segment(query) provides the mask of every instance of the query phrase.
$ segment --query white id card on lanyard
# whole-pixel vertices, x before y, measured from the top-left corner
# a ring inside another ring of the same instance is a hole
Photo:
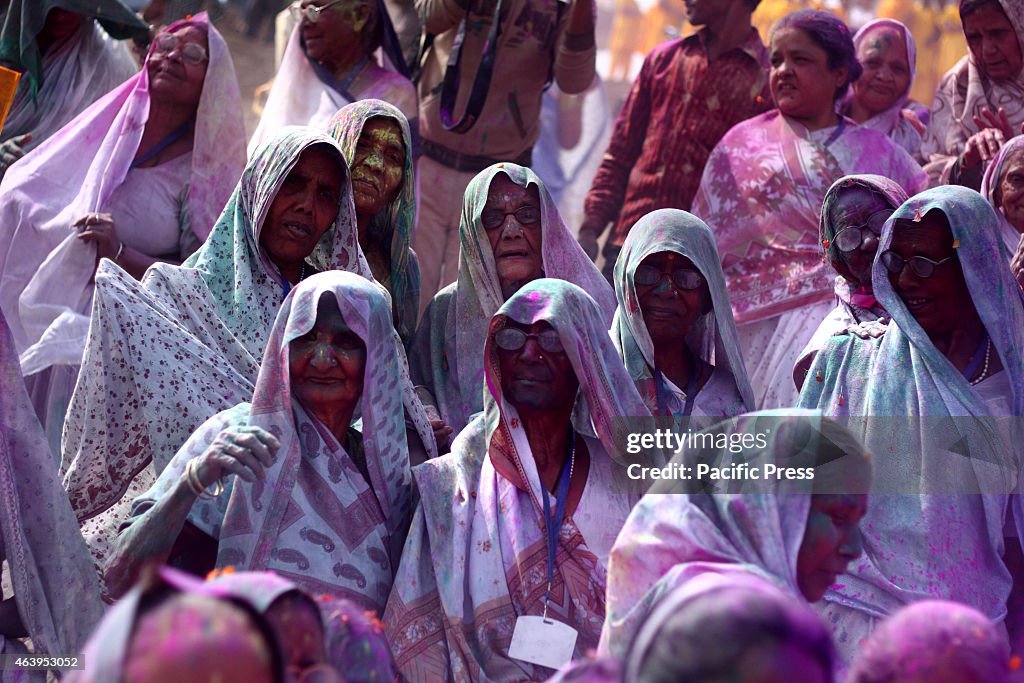
[[[569,663],[572,659],[578,632],[570,626],[552,619],[539,616],[519,616],[517,620],[508,654],[510,658],[554,669],[558,669]]]

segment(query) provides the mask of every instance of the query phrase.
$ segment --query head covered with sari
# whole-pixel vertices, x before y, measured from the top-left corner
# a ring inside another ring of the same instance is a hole
[[[480,354],[480,341],[485,338],[492,317],[505,301],[490,240],[482,223],[482,216],[493,180],[501,173],[521,187],[536,187],[540,197],[542,270],[544,278],[556,278],[579,286],[595,300],[605,320],[606,329],[611,322],[615,308],[614,292],[579,245],[560,217],[555,204],[541,179],[530,169],[509,162],[490,166],[471,180],[465,192],[460,227],[459,275],[456,282],[441,291],[425,314],[415,351],[421,366],[420,374],[430,379],[439,410],[447,423],[457,432],[467,424],[471,416],[482,410],[485,391],[483,358]]]
[[[53,457],[26,391],[13,341],[2,314],[0,314],[0,488],[0,547],[9,567],[9,577],[20,617],[32,641],[35,655],[80,652],[92,628],[101,620],[103,609],[95,567],[82,539],[77,522],[60,484]],[[24,651],[17,640],[0,638],[0,651],[12,655]]]
[[[251,401],[212,417],[190,437],[150,490],[134,502],[133,515],[142,514],[173,488],[190,460],[201,455],[220,431],[228,425],[246,424],[260,427],[275,435],[281,443],[274,465],[266,470],[266,478],[249,483],[233,477],[228,483],[230,491],[215,499],[198,499],[188,517],[196,527],[219,540],[217,566],[250,571],[271,570],[315,595],[328,593],[353,600],[368,609],[382,610],[390,591],[412,505],[413,493],[404,417],[408,411],[426,444],[433,435],[406,375],[386,293],[379,285],[352,273],[333,271],[314,275],[296,286],[285,300],[272,330]],[[366,360],[359,406],[361,440],[350,433],[346,444],[339,441],[296,397],[289,365],[289,345],[313,329],[322,297],[333,297],[347,328],[365,344]],[[352,449],[362,448],[370,481],[359,471]]]
[[[806,602],[798,573],[798,559],[805,536],[814,493],[864,494],[870,485],[871,471],[862,447],[847,430],[816,412],[787,410],[752,413],[725,421],[700,434],[708,438],[678,452],[672,462],[696,470],[701,463],[724,471],[757,471],[759,478],[709,479],[687,481],[666,479],[655,483],[629,516],[612,551],[608,577],[608,613],[601,639],[601,652],[622,658],[639,630],[665,596],[705,574],[750,575],[769,582],[792,597]],[[813,468],[813,478],[786,479],[766,476],[766,464],[782,468]],[[721,436],[762,435],[766,447],[736,448]]]
[[[932,159],[938,168],[931,172],[933,176],[948,168],[952,161],[951,157],[957,157],[965,151],[967,140],[982,129],[974,121],[984,108],[995,114],[1002,108],[1015,132],[1024,121],[1024,67],[1011,79],[997,81],[989,76],[977,64],[973,53],[969,49],[967,54],[947,73],[940,83],[932,107],[932,118],[921,146],[921,155],[926,159]],[[1020,50],[1024,51],[1024,0],[996,0],[1012,27]],[[961,9],[967,0],[960,0]]]
[[[151,110],[148,69],[143,69],[99,100],[9,169],[0,185],[5,200],[0,212],[0,301],[21,352],[39,342],[25,370],[27,375],[53,364],[78,364],[81,356],[85,324],[78,318],[89,313],[78,302],[89,300],[96,263],[96,245],[78,239],[71,225],[87,213],[102,211],[133,165]],[[207,35],[209,60],[195,116],[191,172],[185,211],[193,234],[200,242],[207,237],[245,165],[244,130],[238,86],[228,47],[204,12],[192,18],[170,25],[167,32],[194,25]]]
[[[285,682],[285,657],[279,647],[272,627],[249,600],[212,587],[196,577],[165,567],[146,575],[106,613],[84,648],[84,669],[72,672],[66,679],[71,683],[105,683],[125,680],[131,672],[132,680],[150,680],[158,674],[151,667],[172,665],[191,668],[190,676],[198,680],[239,680],[239,676],[260,675],[259,681]],[[131,660],[141,655],[148,658],[141,666]],[[245,658],[245,663],[240,666],[236,658]],[[139,637],[146,639],[140,644],[136,642]]]
[[[541,519],[544,490],[522,421],[503,391],[494,335],[510,321],[528,325],[544,320],[556,331],[580,386],[573,418],[574,429],[585,441],[590,463],[586,481],[573,479],[567,498],[580,501],[568,507],[560,533],[549,614],[578,630],[577,656],[596,646],[604,614],[605,556],[636,497],[622,487],[627,457],[616,437],[616,418],[648,415],[606,333],[605,313],[583,289],[563,280],[544,278],[526,284],[498,309],[490,323],[484,350],[487,396],[484,415],[470,424],[452,444],[452,453],[417,467],[414,477],[423,493],[384,620],[400,672],[413,679],[443,670],[457,681],[492,679],[544,680],[551,672],[506,656],[517,615],[543,613],[546,582],[545,530]]]
[[[672,252],[688,258],[700,272],[707,283],[711,298],[711,309],[697,320],[689,330],[686,343],[688,349],[702,361],[729,375],[732,385],[703,395],[698,394],[698,412],[729,416],[754,409],[754,401],[739,347],[735,325],[714,236],[705,223],[690,213],[674,209],[661,209],[645,215],[629,232],[615,266],[614,283],[618,306],[611,326],[611,337],[627,369],[652,414],[658,409],[653,372],[655,366],[654,345],[645,323],[634,279],[637,267],[649,256],[662,252]]]
[[[394,312],[395,326],[403,340],[409,340],[414,335],[420,290],[420,277],[418,265],[411,251],[411,242],[416,214],[416,189],[412,141],[408,120],[396,107],[381,100],[367,98],[341,108],[331,121],[329,129],[330,135],[337,141],[349,167],[354,163],[359,140],[366,124],[375,119],[393,121],[401,131],[405,152],[403,184],[396,197],[370,224],[368,238],[381,244],[390,259],[389,281],[383,283],[391,293]]]
[[[996,620],[1003,619],[1012,580],[1002,560],[1004,520],[1018,477],[1013,447],[1015,424],[995,424],[989,417],[1024,415],[1024,303],[1000,247],[999,219],[993,207],[977,192],[960,186],[943,186],[922,192],[905,202],[885,224],[879,246],[879,255],[889,248],[901,221],[917,222],[934,210],[943,213],[952,233],[955,263],[944,267],[960,269],[973,304],[1004,370],[985,381],[996,390],[973,386],[935,345],[894,288],[881,258],[875,258],[873,274],[874,295],[892,318],[883,337],[861,341],[856,335],[831,336],[818,354],[801,394],[800,405],[843,418],[872,454],[875,473],[873,493],[881,489],[901,494],[885,505],[871,506],[863,525],[876,531],[865,535],[865,552],[825,599],[870,618],[881,618],[912,601],[937,597],[950,598],[968,604]],[[937,552],[936,548],[956,548],[956,552]],[[1020,525],[1019,506],[1012,507]]]
[[[999,236],[1002,244],[1006,251],[1007,258],[1011,258],[1016,252],[1021,238],[1021,232],[1007,220],[1002,204],[1003,200],[1001,186],[1006,171],[1011,159],[1024,154],[1024,135],[1020,135],[1010,139],[1001,147],[998,155],[986,167],[980,191],[983,196],[995,207],[1000,220]]]
[[[148,26],[120,0],[12,0],[5,4],[5,14],[0,32],[0,61],[11,67],[17,67],[25,71],[23,77],[29,82],[32,94],[36,93],[42,82],[44,56],[40,52],[36,37],[44,30],[48,13],[55,8],[79,14],[89,20],[96,20],[111,37],[118,40],[148,38]]]
[[[810,608],[772,583],[755,574],[704,574],[668,593],[643,623],[625,658],[621,680],[625,683],[649,683],[657,681],[750,681],[742,672],[754,672],[748,653],[755,657],[754,662],[776,661],[771,680],[790,680],[832,682],[834,676],[835,650],[826,626]],[[794,656],[794,650],[802,650],[803,657]]]
[[[82,520],[104,511],[124,495],[133,479],[152,461],[158,475],[184,442],[208,417],[251,398],[263,355],[288,285],[259,242],[270,205],[304,151],[315,146],[334,155],[346,178],[344,161],[334,139],[311,129],[291,126],[263,145],[248,165],[206,244],[180,267],[156,263],[140,284],[109,262],[99,267],[90,335],[64,433],[62,471],[71,502]],[[344,179],[336,218],[307,259],[317,271],[350,270],[371,277],[357,241],[351,191]],[[139,496],[153,479],[131,489],[131,498]]]
[[[916,74],[916,43],[910,30],[900,21],[889,18],[878,18],[870,21],[861,27],[853,36],[854,47],[859,51],[872,32],[884,29],[895,30],[905,43],[909,73],[907,88],[898,95],[896,100],[890,108],[875,115],[860,125],[877,130],[888,136],[896,143],[913,154],[921,145],[921,134],[903,116],[902,112],[906,105]],[[853,96],[852,90],[844,100],[847,107]]]

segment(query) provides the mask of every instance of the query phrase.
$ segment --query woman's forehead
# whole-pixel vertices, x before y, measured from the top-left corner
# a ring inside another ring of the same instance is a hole
[[[175,29],[172,33],[180,39],[186,42],[191,42],[206,46],[208,41],[208,35],[207,31],[195,25],[188,25]]]

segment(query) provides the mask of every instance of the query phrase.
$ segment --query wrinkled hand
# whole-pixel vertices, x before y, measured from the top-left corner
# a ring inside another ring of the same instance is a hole
[[[1011,270],[1015,278],[1022,288],[1024,288],[1024,234],[1022,237],[1018,245],[1017,250],[1011,262]]]
[[[839,336],[849,334],[857,336],[858,338],[866,340],[883,336],[887,328],[888,318],[881,317],[874,321],[867,321],[852,325],[834,334],[834,336]]]
[[[26,134],[21,136],[15,137],[7,140],[0,145],[0,175],[6,172],[7,169],[27,153],[23,146],[32,141],[32,134]]]
[[[90,213],[80,218],[71,225],[78,231],[78,239],[88,242],[96,242],[98,258],[105,258],[114,259],[121,244],[115,233],[112,215],[108,213]]]
[[[221,431],[211,445],[199,456],[195,471],[204,489],[228,474],[235,474],[244,481],[251,482],[265,478],[265,469],[273,465],[281,443],[274,435],[259,427],[247,425],[227,428]]]
[[[985,128],[968,139],[965,150],[962,156],[962,165],[966,170],[975,168],[980,164],[986,164],[996,157],[1007,138],[999,128]]]
[[[1016,134],[1012,125],[1009,121],[1004,108],[999,108],[996,113],[987,108],[982,108],[979,116],[973,116],[973,120],[976,126],[981,130],[988,128],[995,129],[1001,132],[1005,139],[1013,138]]]

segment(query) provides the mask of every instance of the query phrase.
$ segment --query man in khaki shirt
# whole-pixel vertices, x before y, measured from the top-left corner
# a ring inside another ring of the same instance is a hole
[[[587,90],[595,77],[594,0],[572,0],[571,4],[557,0],[416,0],[416,5],[425,33],[436,37],[425,57],[419,88],[420,124],[424,153],[419,162],[420,212],[413,242],[422,273],[422,308],[440,288],[456,279],[458,271],[459,225],[464,189],[478,172],[497,162],[509,161],[529,165],[532,148],[539,135],[542,92],[552,77],[562,91],[573,95]],[[484,104],[473,126],[460,132],[446,129],[441,120],[441,92],[454,40],[465,20],[465,39],[458,71],[460,78],[450,123],[459,121],[465,113],[499,2],[500,21],[489,88],[480,90]]]

